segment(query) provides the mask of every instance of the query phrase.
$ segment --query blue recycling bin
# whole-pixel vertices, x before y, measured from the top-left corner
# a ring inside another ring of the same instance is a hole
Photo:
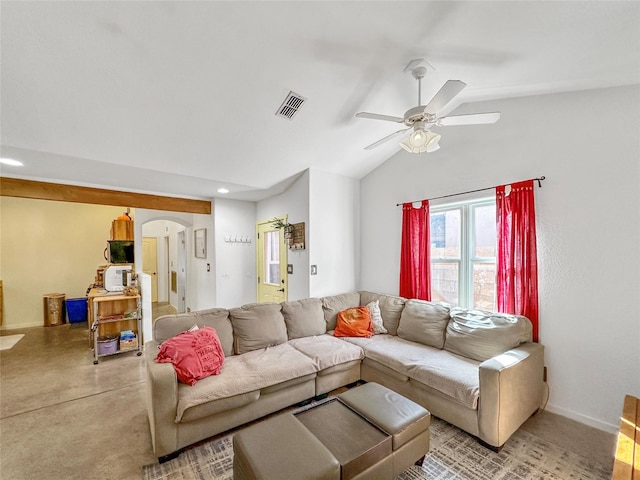
[[[69,323],[76,323],[87,322],[88,317],[87,312],[87,298],[76,298],[72,299],[67,299],[65,303],[66,303],[66,307],[68,319]]]

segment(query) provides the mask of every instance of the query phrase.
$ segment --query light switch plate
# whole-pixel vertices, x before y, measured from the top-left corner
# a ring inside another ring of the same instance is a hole
[[[293,266],[292,264],[288,264],[287,267],[287,273],[289,274],[293,274]]]
[[[313,275],[317,275],[317,265],[311,265],[310,267],[311,269],[311,273],[309,274]]]

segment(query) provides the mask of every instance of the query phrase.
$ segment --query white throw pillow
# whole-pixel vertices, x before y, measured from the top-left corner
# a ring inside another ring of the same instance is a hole
[[[375,300],[366,305],[370,313],[373,326],[374,330],[374,334],[387,334],[388,332],[385,327],[384,327],[379,305],[379,300]]]

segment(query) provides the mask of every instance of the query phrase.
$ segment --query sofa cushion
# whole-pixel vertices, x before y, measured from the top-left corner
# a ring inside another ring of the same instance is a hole
[[[153,324],[153,339],[160,343],[185,331],[196,325],[200,328],[206,326],[211,327],[216,330],[218,336],[225,356],[233,355],[234,351],[233,344],[233,332],[228,309],[214,308],[200,311],[178,314],[161,316],[156,319]]]
[[[339,312],[337,316],[336,327],[333,334],[336,337],[372,337],[374,332],[369,311],[367,307],[355,307]]]
[[[530,320],[522,316],[458,308],[453,308],[450,313],[451,319],[447,327],[444,349],[465,357],[481,361],[487,360],[527,341],[531,341],[532,335],[532,326]]]
[[[459,403],[473,409],[477,408],[479,393],[479,368],[480,362],[455,355],[445,350],[441,350],[397,337],[386,340],[369,344],[365,349],[366,359],[379,363],[403,375],[429,386],[454,399]]]
[[[372,343],[381,341],[395,337],[387,334],[381,334],[379,335],[375,335],[369,338],[363,337],[344,337],[340,338],[341,341],[345,341],[358,346],[364,349],[368,345]]]
[[[234,308],[229,311],[233,329],[235,344],[235,350],[236,354],[241,354],[266,347],[278,345],[287,341],[287,331],[283,316],[281,312],[281,305],[276,303],[263,303],[259,304],[251,304],[245,305],[239,308]]]
[[[180,422],[184,413],[189,409],[211,401],[244,394],[296,378],[315,373],[317,368],[311,359],[288,344],[284,343],[273,347],[251,351],[241,355],[237,355],[226,358],[224,367],[220,375],[212,376],[202,379],[192,387],[181,384],[178,387],[178,403],[176,415],[176,422]]]
[[[172,363],[179,381],[192,386],[199,380],[211,375],[216,375],[220,373],[225,359],[216,330],[206,326],[192,331],[183,332],[163,342],[155,359],[159,363]]]
[[[310,298],[300,300],[285,302],[282,303],[282,311],[286,326],[288,338],[292,339],[311,336],[324,334],[326,331],[326,326],[322,304],[322,300],[318,298]]]
[[[254,402],[260,398],[261,392],[257,390],[246,393],[210,401],[197,405],[192,406],[183,413],[180,421],[184,423],[198,420],[209,416],[214,415],[244,406]]]
[[[288,344],[307,356],[315,363],[318,371],[356,360],[362,360],[364,357],[364,351],[360,347],[327,334],[322,335],[295,339],[289,341]]]
[[[370,313],[371,317],[372,324],[374,329],[374,334],[387,334],[388,332],[384,326],[383,321],[380,310],[379,304],[379,300],[374,300],[376,301],[369,302],[366,306]]]
[[[325,322],[326,322],[326,330],[334,330],[336,326],[337,314],[346,309],[360,306],[360,294],[356,292],[352,292],[343,294],[325,297],[322,298]]]
[[[404,306],[397,331],[397,335],[402,338],[420,343],[440,349],[444,347],[446,327],[450,319],[448,307],[442,304],[420,300],[411,299],[407,301]]]
[[[378,300],[384,326],[390,335],[396,335],[401,315],[406,299],[402,297],[376,293],[365,291],[360,292],[360,305],[366,305],[373,301]]]

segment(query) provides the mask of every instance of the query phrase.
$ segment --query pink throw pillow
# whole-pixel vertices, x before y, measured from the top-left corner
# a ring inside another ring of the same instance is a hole
[[[224,363],[224,355],[217,332],[212,327],[203,327],[197,330],[184,332],[163,342],[155,361],[159,363],[172,363],[176,372],[179,381],[192,386],[199,380],[208,376],[219,374]]]

